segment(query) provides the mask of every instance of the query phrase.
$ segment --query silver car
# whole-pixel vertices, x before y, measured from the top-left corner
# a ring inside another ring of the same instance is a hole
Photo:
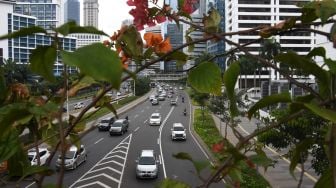
[[[161,115],[158,113],[153,113],[150,118],[149,121],[149,125],[159,125],[160,127],[161,123]]]
[[[82,144],[78,149],[77,147],[73,145],[74,146],[71,146],[67,152],[66,152],[64,160],[64,167],[66,170],[71,169],[76,169],[78,165],[79,165],[87,160],[87,154],[86,150]],[[60,169],[61,167],[62,162],[62,158],[60,154],[56,162],[56,169]]]
[[[158,177],[158,173],[159,167],[158,169],[159,159],[158,161],[153,150],[142,150],[140,155],[138,159],[136,161],[137,165],[136,166],[136,177],[139,178],[156,178]]]
[[[123,135],[124,133],[128,131],[129,123],[127,119],[118,119],[120,120],[116,120],[111,126],[109,132],[111,136],[115,134]]]

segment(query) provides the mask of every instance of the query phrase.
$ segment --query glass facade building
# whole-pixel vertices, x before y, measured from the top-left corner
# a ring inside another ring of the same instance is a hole
[[[14,13],[26,15],[31,16],[33,16],[37,18],[37,25],[44,28],[48,30],[54,28],[58,26],[62,23],[61,19],[60,10],[60,4],[58,1],[54,0],[17,0],[16,4],[14,6]]]
[[[8,40],[8,58],[16,62],[21,63],[29,63],[29,56],[32,50],[36,49],[36,47],[41,46],[48,45],[52,44],[53,40],[51,37],[43,34],[37,34],[33,35],[22,37],[11,39]],[[8,22],[8,33],[14,32],[22,28],[26,28],[27,27],[36,25],[37,21],[36,17],[29,16],[13,13],[9,13],[7,18]],[[74,51],[76,48],[76,43],[77,39],[70,37],[61,37],[59,44],[63,50],[70,51]],[[55,75],[60,75],[63,70],[63,64],[58,56],[55,63],[54,72]],[[73,68],[69,68],[69,71],[72,72],[77,71]]]
[[[65,19],[67,22],[70,21],[75,21],[77,25],[80,25],[80,4],[79,0],[67,0],[67,2],[65,4]]]

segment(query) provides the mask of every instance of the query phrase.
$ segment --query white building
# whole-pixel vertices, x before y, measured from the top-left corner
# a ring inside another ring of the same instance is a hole
[[[84,26],[92,26],[98,28],[98,19],[99,7],[98,0],[84,0],[83,7],[84,5],[83,13],[84,11]]]
[[[79,33],[77,34],[72,34],[69,36],[76,38],[77,38],[77,47],[76,47],[77,49],[81,47],[95,43],[101,43],[102,41],[101,37],[100,35],[90,34]]]
[[[297,17],[301,15],[299,8],[295,5],[299,2],[308,2],[311,0],[239,0],[226,0],[225,8],[226,12],[225,16],[226,22],[226,32],[235,32],[252,28],[262,25],[270,26],[274,26],[274,25],[292,17]],[[282,36],[274,36],[274,39],[281,45],[282,51],[292,50],[302,55],[307,54],[311,49],[315,47],[316,35],[312,33],[304,31],[287,33]],[[245,34],[228,36],[228,39],[236,43],[243,44],[254,40],[260,38],[260,37],[258,32],[251,32]],[[258,54],[260,50],[260,43],[254,43],[246,48],[253,54]],[[273,70],[271,72],[271,80],[276,80],[281,79],[281,75]],[[236,47],[226,43],[226,51]],[[269,74],[264,74],[261,79],[269,79]],[[248,75],[247,79],[252,80],[254,75]],[[244,84],[243,88],[245,88]]]

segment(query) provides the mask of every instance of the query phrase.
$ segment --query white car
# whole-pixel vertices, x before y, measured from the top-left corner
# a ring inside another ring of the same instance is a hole
[[[186,140],[186,130],[182,124],[183,123],[175,123],[174,122],[173,127],[171,130],[171,139],[174,140]]]
[[[142,150],[140,155],[138,159],[136,161],[137,165],[136,166],[136,177],[139,178],[156,178],[158,177],[158,173],[159,167],[158,169],[159,159],[158,161],[153,150]]]
[[[156,99],[155,95],[150,95],[149,98],[150,102],[151,101],[154,99]]]
[[[79,109],[84,108],[84,103],[83,102],[79,102],[75,104],[74,107],[75,109]]]
[[[149,121],[149,125],[159,125],[160,127],[161,123],[161,115],[158,113],[153,113],[150,118]]]
[[[49,158],[50,154],[49,150],[46,148],[39,148],[38,151],[39,151],[40,161],[40,165],[45,165],[48,158]],[[37,151],[35,149],[32,149],[28,150],[28,158],[31,163],[32,167],[34,165],[38,165],[38,160]]]
[[[78,148],[74,145],[73,144],[65,154],[64,165],[64,167],[66,170],[71,169],[75,169],[81,164],[87,160],[87,154],[86,150],[82,144],[80,147],[81,148]],[[62,163],[62,159],[60,154],[56,162],[56,168],[57,170],[61,168]]]

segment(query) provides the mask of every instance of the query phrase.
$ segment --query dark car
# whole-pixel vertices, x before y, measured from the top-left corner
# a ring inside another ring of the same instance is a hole
[[[98,130],[101,131],[109,131],[111,126],[115,121],[115,118],[113,117],[109,118],[106,118],[101,120],[98,125]]]
[[[118,119],[120,120],[116,120],[111,126],[109,131],[110,135],[112,135],[116,134],[123,135],[126,131],[127,133],[128,129],[129,123],[127,119]]]

